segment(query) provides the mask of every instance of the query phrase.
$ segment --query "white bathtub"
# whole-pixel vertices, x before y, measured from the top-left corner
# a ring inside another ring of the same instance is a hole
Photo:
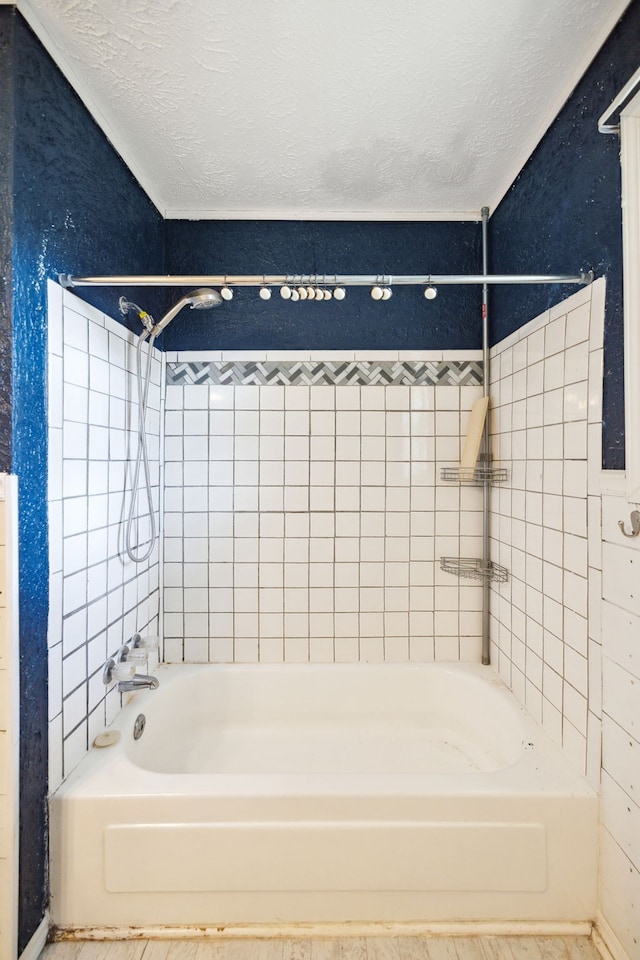
[[[92,751],[51,799],[52,922],[60,928],[181,926],[360,921],[585,921],[594,917],[596,902],[597,799],[587,782],[570,771],[559,752],[488,667],[467,664],[355,665],[211,665],[160,667],[160,689],[137,694],[113,724],[123,735],[117,745]],[[141,740],[133,740],[134,719],[143,711],[148,722]]]

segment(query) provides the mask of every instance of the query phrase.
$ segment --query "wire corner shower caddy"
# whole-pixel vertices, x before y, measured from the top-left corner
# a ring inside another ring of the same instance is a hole
[[[392,294],[392,286],[422,286],[426,301],[435,299],[439,285],[482,285],[482,332],[483,396],[489,398],[489,286],[496,285],[569,284],[586,286],[595,280],[591,270],[571,275],[489,275],[488,270],[488,229],[489,207],[481,209],[482,234],[482,273],[473,275],[392,275],[388,274],[350,275],[312,273],[269,275],[155,275],[74,276],[69,274],[59,274],[60,285],[72,291],[84,287],[174,287],[207,288],[207,306],[231,302],[234,287],[258,287],[259,297],[267,304],[271,297],[272,287],[278,289],[283,300],[293,302],[308,300],[345,300],[345,287],[369,287],[373,300],[388,301]],[[489,617],[490,582],[506,582],[508,570],[490,560],[490,520],[489,501],[491,485],[507,481],[507,469],[493,465],[490,452],[490,423],[486,416],[482,438],[483,452],[473,470],[459,466],[441,467],[441,479],[445,482],[481,487],[483,491],[482,515],[483,519],[482,558],[442,557],[440,563],[441,569],[458,577],[482,581],[482,664],[490,664]],[[141,339],[152,341],[180,309],[191,301],[187,295],[157,325],[146,319],[149,315],[137,308],[145,330]]]
[[[508,472],[506,468],[493,466],[489,464],[480,464],[471,469],[460,465],[441,467],[440,476],[443,482],[455,483],[459,485],[468,485],[479,486],[486,482],[493,484],[506,482],[508,478]]]

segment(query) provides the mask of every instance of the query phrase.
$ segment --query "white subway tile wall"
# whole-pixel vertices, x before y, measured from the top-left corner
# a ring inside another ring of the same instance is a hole
[[[124,516],[128,505],[137,439],[137,398],[134,337],[121,325],[50,281],[48,285],[48,315],[49,477],[48,492],[50,569],[49,650],[49,789],[54,790],[80,760],[96,736],[120,709],[120,695],[102,683],[102,670],[107,657],[134,633],[159,634],[159,552],[157,546],[148,562],[136,567],[123,555]],[[158,518],[159,489],[160,413],[162,370],[161,355],[156,351],[152,366],[148,416],[150,468],[155,509]],[[138,529],[143,540],[149,527],[142,519]]]
[[[481,633],[481,588],[440,572],[439,559],[443,554],[477,556],[481,546],[481,491],[442,484],[438,467],[458,462],[469,410],[482,388],[470,386],[257,386],[167,385],[165,418],[164,621],[165,659],[174,661],[317,662],[478,659]],[[220,359],[220,354],[175,354],[169,358],[176,363]],[[262,354],[223,355],[222,360],[268,359]],[[291,354],[269,354],[268,360],[292,359]],[[475,351],[451,359],[479,359]],[[375,359],[364,352],[356,359]]]
[[[563,748],[577,768],[599,786],[601,708],[599,690],[601,667],[601,642],[598,617],[589,614],[599,606],[601,570],[600,527],[601,414],[604,295],[604,280],[598,280],[523,327],[491,350],[492,442],[495,463],[508,469],[509,482],[492,490],[491,519],[491,547],[493,559],[510,570],[509,582],[491,585],[491,635],[492,663],[523,704]]]

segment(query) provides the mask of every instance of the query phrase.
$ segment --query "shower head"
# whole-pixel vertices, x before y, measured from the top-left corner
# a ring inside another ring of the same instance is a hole
[[[199,288],[187,296],[192,309],[207,309],[219,305],[223,302],[223,297],[219,291],[209,288]]]
[[[155,336],[159,335],[163,330],[185,306],[189,306],[193,309],[207,309],[219,305],[224,301],[218,291],[210,288],[199,288],[184,296],[174,305],[154,327],[154,332]]]

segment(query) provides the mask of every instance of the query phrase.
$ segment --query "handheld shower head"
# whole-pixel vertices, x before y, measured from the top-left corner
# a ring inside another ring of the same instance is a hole
[[[163,330],[174,318],[180,310],[189,305],[193,309],[207,309],[219,305],[224,301],[218,291],[210,288],[199,288],[184,296],[174,305],[154,327],[154,332],[155,336],[159,335]]]
[[[209,288],[199,288],[187,296],[192,309],[208,309],[215,306],[220,305],[223,301],[221,294],[216,290]]]

